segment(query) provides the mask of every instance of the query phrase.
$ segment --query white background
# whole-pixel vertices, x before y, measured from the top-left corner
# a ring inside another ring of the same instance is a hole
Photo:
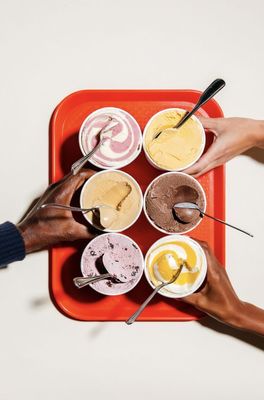
[[[0,146],[1,194],[0,221],[10,220],[16,222],[32,200],[44,190],[48,182],[48,126],[51,113],[59,101],[72,91],[91,88],[205,88],[210,81],[217,77],[223,77],[228,84],[217,98],[227,116],[246,116],[264,119],[263,1],[159,0],[108,1],[104,0],[24,0],[0,0],[0,119],[1,137]],[[226,399],[264,399],[263,376],[263,339],[236,332],[210,320],[199,323],[139,323],[129,327],[121,323],[80,323],[66,318],[57,311],[49,299],[48,288],[48,253],[42,252],[30,256],[22,263],[17,263],[0,272],[0,399],[54,400],[79,398],[98,399],[175,398],[211,400]],[[227,220],[255,233],[254,239],[227,229],[227,264],[230,277],[240,297],[264,308],[263,222],[263,152],[254,151],[230,162],[227,167]]]

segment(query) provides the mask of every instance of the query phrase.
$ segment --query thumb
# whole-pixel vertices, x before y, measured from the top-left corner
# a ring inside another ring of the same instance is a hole
[[[216,166],[217,164],[216,162],[218,158],[218,138],[216,138],[209,148],[197,162],[192,166],[183,171],[188,174],[193,175],[197,177],[203,174]]]
[[[182,298],[181,300],[191,305],[196,306],[198,301],[200,297],[200,293],[195,293],[190,295],[189,295]]]
[[[192,166],[183,171],[184,173],[198,177],[208,171],[213,168],[213,165],[211,161],[211,157],[206,153],[206,154],[202,156],[198,162],[197,162]]]

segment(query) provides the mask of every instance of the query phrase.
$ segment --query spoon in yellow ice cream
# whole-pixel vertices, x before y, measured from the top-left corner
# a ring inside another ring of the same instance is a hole
[[[175,273],[172,273],[169,280],[167,280],[163,279],[163,282],[158,286],[157,286],[151,294],[142,304],[138,309],[126,322],[127,325],[133,324],[138,317],[146,307],[155,295],[164,287],[175,282],[179,276],[183,268],[187,263],[183,260],[180,266]],[[164,257],[165,256],[161,256],[160,258]]]
[[[169,129],[177,129],[181,127],[199,108],[207,102],[221,90],[225,85],[225,81],[222,79],[216,79],[209,85],[201,95],[197,103],[191,111],[187,111],[179,121],[176,125]],[[153,139],[156,139],[167,129],[160,131],[155,135]]]

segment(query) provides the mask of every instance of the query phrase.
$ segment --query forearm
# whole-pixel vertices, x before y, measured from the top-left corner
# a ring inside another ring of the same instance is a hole
[[[264,121],[262,120],[255,120],[255,129],[252,133],[254,140],[254,144],[256,147],[263,148],[264,150]]]
[[[249,331],[264,336],[264,310],[246,302],[241,302],[241,306],[235,315],[226,321],[230,325],[236,328],[243,330]]]

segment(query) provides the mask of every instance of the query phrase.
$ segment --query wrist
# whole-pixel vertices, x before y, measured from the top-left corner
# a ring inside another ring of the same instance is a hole
[[[257,307],[249,303],[240,301],[240,306],[235,315],[229,321],[225,322],[238,329],[253,332],[257,334],[264,335],[264,310]]]
[[[22,238],[24,243],[26,255],[34,251],[34,247],[33,240],[32,240],[34,236],[27,227],[28,226],[26,226],[22,224],[15,225],[18,230]]]
[[[264,121],[262,120],[254,120],[254,128],[252,132],[252,137],[254,144],[254,146],[264,148]]]
[[[27,254],[40,250],[45,247],[48,243],[48,239],[47,234],[44,225],[42,228],[42,224],[37,221],[34,222],[24,223],[22,223],[17,225],[17,229],[18,229],[23,239],[25,247],[25,250],[26,254]]]
[[[224,322],[236,328],[240,328],[242,329],[245,324],[245,321],[247,316],[246,303],[240,300],[238,300],[237,304],[232,309],[224,319]]]

